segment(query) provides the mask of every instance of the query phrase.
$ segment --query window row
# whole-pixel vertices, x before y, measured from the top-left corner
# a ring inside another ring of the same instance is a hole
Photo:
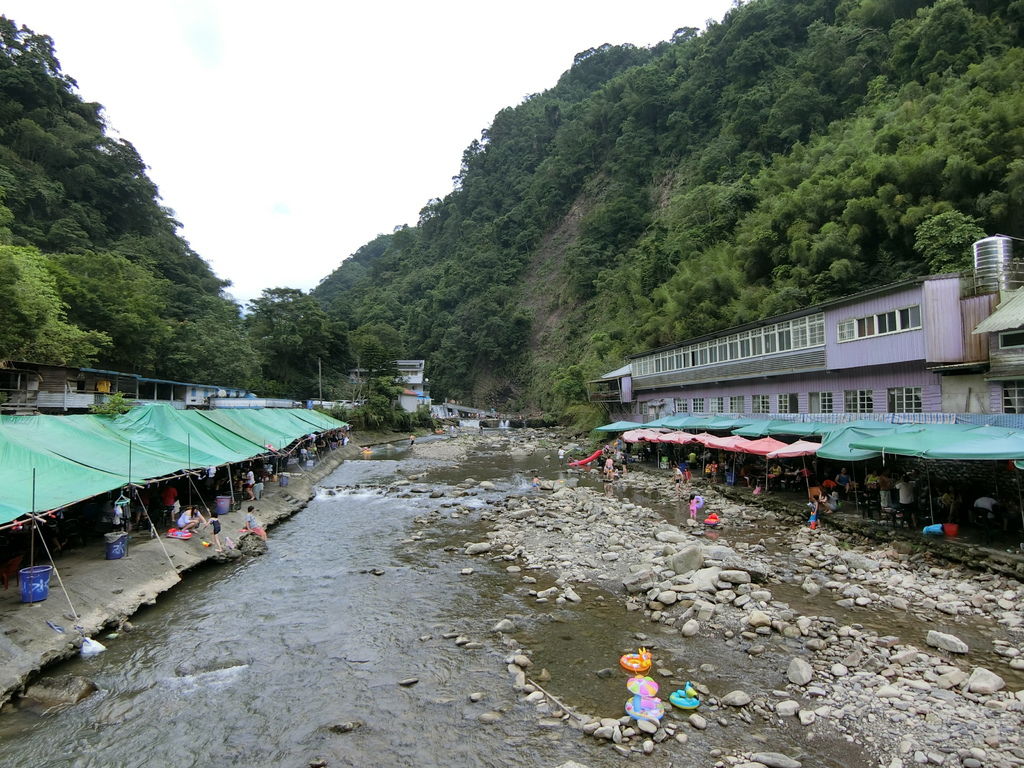
[[[920,305],[914,305],[905,308],[869,315],[863,317],[846,319],[837,324],[837,342],[844,342],[881,335],[897,333],[922,328]]]
[[[745,395],[724,397],[695,397],[688,401],[684,398],[674,398],[675,412],[711,415],[724,413],[741,414],[745,412]],[[799,393],[781,393],[776,395],[756,394],[751,396],[750,412],[754,414],[800,414]],[[897,387],[887,389],[887,413],[923,413],[922,387]],[[873,413],[875,409],[875,391],[870,389],[843,390],[843,406],[846,413]],[[1004,411],[1011,413],[1024,413],[1024,380],[1008,383],[1004,389]],[[834,414],[834,393],[829,391],[808,393],[808,413]]]
[[[824,315],[820,313],[722,337],[710,341],[660,352],[636,359],[633,364],[634,375],[642,376],[710,365],[820,346],[825,344]]]

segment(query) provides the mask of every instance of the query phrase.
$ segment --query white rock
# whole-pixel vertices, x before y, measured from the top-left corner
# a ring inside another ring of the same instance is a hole
[[[967,690],[973,693],[987,694],[991,694],[1001,690],[1005,687],[1005,681],[998,675],[982,667],[976,667],[972,671],[967,683]]]
[[[970,650],[968,644],[954,635],[933,630],[929,630],[926,636],[926,643],[930,646],[952,653],[965,654]]]
[[[751,699],[750,695],[741,690],[733,690],[721,698],[721,703],[728,706],[737,707],[743,707],[750,703]]]
[[[782,717],[790,717],[794,715],[799,711],[800,707],[799,703],[792,700],[784,700],[775,705],[775,713]]]
[[[753,610],[747,615],[746,620],[748,625],[754,628],[771,626],[771,617],[763,611],[757,610]]]
[[[722,570],[719,574],[719,580],[734,584],[745,584],[751,582],[750,574],[745,571],[739,570]]]
[[[813,677],[813,667],[805,660],[799,657],[794,657],[789,664],[787,671],[787,678],[794,684],[803,686],[808,684]]]

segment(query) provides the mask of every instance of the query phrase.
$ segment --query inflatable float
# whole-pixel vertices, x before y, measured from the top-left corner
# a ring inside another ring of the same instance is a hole
[[[716,527],[720,524],[720,520],[716,513],[712,512],[704,519],[704,525],[708,527]]]
[[[696,709],[700,704],[698,693],[690,682],[686,682],[682,688],[670,693],[669,700],[672,705],[680,709],[689,710]]]
[[[640,695],[644,697],[655,697],[659,689],[658,683],[649,676],[635,676],[628,679],[626,687],[631,693]]]
[[[181,539],[185,540],[190,539],[193,535],[191,531],[187,531],[176,528],[171,528],[166,532],[166,537],[176,539]]]
[[[599,449],[588,457],[575,461],[569,462],[568,467],[579,467],[588,465],[602,455],[603,449]]]
[[[665,715],[665,707],[663,702],[659,698],[648,697],[637,694],[626,701],[625,706],[626,713],[631,717],[638,720],[642,720],[659,721]]]
[[[631,653],[625,654],[620,658],[619,662],[622,667],[629,671],[642,674],[647,672],[651,667],[652,663],[651,654],[646,648],[640,648],[638,653]]]

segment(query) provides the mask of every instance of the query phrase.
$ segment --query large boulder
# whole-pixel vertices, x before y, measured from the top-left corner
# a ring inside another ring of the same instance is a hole
[[[729,557],[722,561],[722,567],[729,570],[741,570],[746,572],[752,580],[762,582],[768,579],[771,574],[771,567],[766,563],[753,559],[737,557]]]
[[[28,688],[24,694],[24,698],[37,702],[47,707],[75,704],[93,694],[98,688],[92,681],[82,676],[65,675],[40,680]]]
[[[689,541],[691,537],[689,535],[677,530],[664,530],[656,533],[655,537],[657,541],[665,543],[683,543]]]
[[[645,591],[653,586],[656,582],[656,576],[653,570],[647,569],[643,569],[629,575],[623,579],[623,585],[627,593],[633,594]]]
[[[787,671],[787,677],[793,684],[803,686],[808,684],[813,677],[814,672],[812,666],[805,660],[799,657],[794,657],[789,664]]]
[[[667,561],[668,567],[676,573],[681,574],[689,573],[698,569],[703,565],[704,555],[701,545],[691,545],[670,556]]]
[[[1005,681],[998,675],[984,668],[976,667],[972,672],[967,681],[967,690],[973,693],[986,694],[991,694],[1003,689],[1005,686]]]
[[[926,636],[926,643],[930,646],[944,650],[950,653],[963,654],[969,653],[969,645],[954,635],[940,632],[933,630],[929,630]]]
[[[713,593],[717,591],[717,586],[716,586],[721,569],[716,566],[703,568],[696,571],[691,578],[691,583],[695,585],[698,591],[703,592],[709,592]]]
[[[850,551],[845,551],[840,554],[843,561],[851,568],[857,570],[863,570],[869,572],[874,572],[879,570],[881,566],[879,562],[859,553]]]

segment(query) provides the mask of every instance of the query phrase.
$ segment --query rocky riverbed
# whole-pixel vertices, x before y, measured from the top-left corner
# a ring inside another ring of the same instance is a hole
[[[815,531],[761,506],[733,501],[706,487],[700,489],[708,504],[724,521],[713,540],[697,520],[668,521],[664,512],[631,502],[628,495],[672,494],[666,473],[631,472],[618,488],[585,487],[573,476],[553,478],[551,470],[536,491],[494,495],[494,484],[468,479],[448,495],[487,493],[492,500],[484,510],[448,502],[418,522],[434,526],[438,517],[479,516],[486,533],[463,548],[465,554],[488,559],[506,571],[510,589],[525,590],[539,610],[551,604],[585,610],[588,599],[616,600],[635,623],[638,644],[653,634],[664,645],[714,641],[763,668],[774,666],[776,687],[751,684],[725,691],[715,686],[715,664],[700,666],[708,680],[696,682],[703,703],[697,712],[666,717],[658,726],[611,712],[583,711],[562,702],[546,671],[534,669],[531,649],[517,638],[517,623],[507,617],[493,626],[508,649],[507,662],[513,684],[538,710],[539,727],[574,727],[625,755],[665,752],[701,731],[790,723],[805,732],[805,740],[837,736],[858,747],[871,764],[888,768],[921,765],[1009,767],[1024,764],[1020,730],[1024,708],[1024,585],[1009,576],[969,570],[897,543],[860,544],[827,527]],[[557,447],[548,434],[517,431],[514,436],[474,436],[416,447],[417,458],[459,461],[467,451],[553,452]],[[736,751],[715,747],[707,764],[748,768],[812,765],[799,751]],[[682,683],[683,672],[655,649],[652,673],[662,684],[662,697]],[[390,491],[410,492],[405,482]]]

